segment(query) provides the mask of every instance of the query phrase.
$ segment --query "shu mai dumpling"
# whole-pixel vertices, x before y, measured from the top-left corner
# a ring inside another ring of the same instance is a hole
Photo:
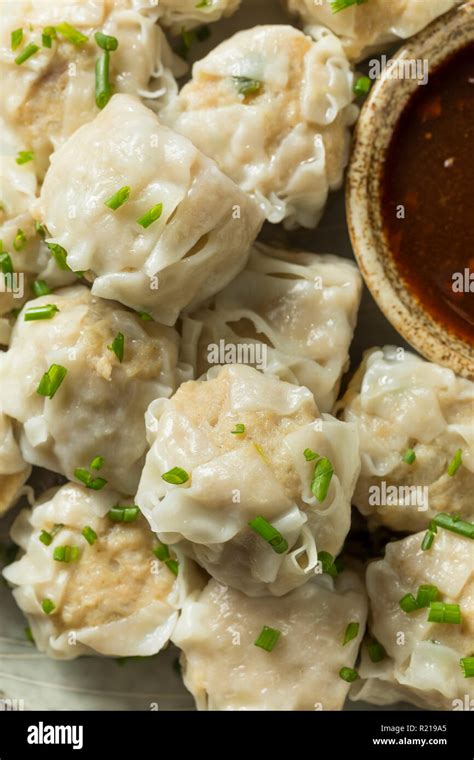
[[[96,102],[96,62],[105,54],[93,38],[96,32],[116,37],[119,47],[109,53],[109,79],[114,91],[141,96],[150,107],[161,105],[178,90],[173,74],[182,75],[187,67],[172,52],[161,29],[154,20],[137,11],[130,0],[95,0],[91,3],[84,0],[64,3],[15,0],[3,3],[0,24],[0,75],[3,86],[2,103],[0,113],[19,134],[29,150],[34,152],[34,167],[39,177],[43,177],[47,168],[50,154],[81,125],[92,120],[99,111]],[[11,33],[22,29],[22,37],[17,47],[12,50]],[[28,51],[29,44],[39,48],[23,62],[17,63]],[[52,29],[45,44],[44,29]]]
[[[170,400],[156,400],[147,411],[147,426],[151,448],[147,456],[136,499],[154,530],[166,544],[176,544],[196,560],[215,578],[252,596],[269,593],[280,595],[304,583],[318,568],[317,551],[323,550],[333,555],[339,554],[350,524],[350,499],[359,468],[357,437],[354,428],[327,415],[320,416],[310,390],[281,381],[244,364],[211,369],[206,380],[184,383]],[[256,518],[261,518],[282,536],[280,546],[276,549],[248,524]],[[311,488],[316,470],[321,491]]]
[[[15,587],[12,595],[27,617],[38,649],[57,659],[71,659],[81,655],[98,653],[111,656],[149,656],[157,653],[166,645],[177,621],[179,609],[190,591],[195,589],[200,577],[190,561],[174,555],[171,562],[159,561],[152,551],[159,545],[144,518],[131,506],[124,521],[119,519],[126,504],[118,495],[108,491],[99,493],[68,483],[53,494],[49,493],[32,509],[21,512],[12,528],[12,539],[24,550],[21,558],[4,569],[4,578]]]
[[[27,146],[22,140],[18,132],[7,125],[6,121],[0,115],[0,224],[27,211],[30,205],[36,196],[37,188],[37,180],[32,161],[22,162],[22,156],[25,157]]]
[[[180,33],[183,28],[191,28],[200,24],[207,24],[215,21],[223,17],[232,15],[240,6],[241,0],[204,0],[204,2],[197,0],[159,0],[155,5],[160,23],[171,27],[173,32]]]
[[[359,270],[352,262],[335,256],[288,251],[257,244],[253,249],[246,269],[231,283],[203,307],[183,318],[183,353],[185,360],[193,365],[197,377],[203,374],[214,363],[248,363],[283,380],[308,387],[312,392],[320,411],[330,412],[338,393],[341,377],[349,362],[349,348],[355,327],[362,286]]]
[[[20,446],[25,461],[61,473],[73,481],[76,469],[87,469],[96,456],[105,459],[100,473],[89,472],[105,479],[112,489],[134,495],[147,449],[144,416],[148,404],[158,397],[171,395],[182,377],[177,367],[178,337],[174,330],[140,318],[119,305],[95,298],[85,286],[78,285],[28,302],[18,317],[8,352],[0,353],[0,395],[3,411],[21,424]],[[45,374],[52,368],[51,383],[55,383],[54,365],[67,372],[51,397],[46,386],[39,395],[38,389]],[[32,310],[45,310],[52,317],[26,321]]]
[[[396,530],[414,531],[423,529],[438,512],[459,513],[467,519],[474,519],[474,427],[473,423],[474,383],[456,376],[451,370],[423,360],[410,352],[392,347],[368,351],[339,406],[341,418],[358,426],[360,440],[361,471],[352,501],[364,515],[373,517],[375,521]]]
[[[116,95],[93,122],[82,127],[54,154],[35,213],[45,223],[53,241],[66,249],[68,265],[75,271],[88,271],[93,281],[93,293],[104,298],[117,300],[135,309],[149,312],[162,323],[172,325],[183,307],[196,305],[229,283],[245,265],[251,245],[263,221],[258,207],[187,139],[160,124],[153,113],[136,99],[125,95]],[[118,199],[121,190],[126,195]]]
[[[24,485],[31,472],[31,467],[24,462],[18,445],[14,435],[12,421],[0,410],[0,517],[13,506],[21,494]]]
[[[350,59],[360,60],[372,52],[376,52],[396,41],[407,39],[421,30],[436,18],[462,2],[462,0],[375,0],[351,5],[337,12],[332,8],[335,0],[283,0],[289,11],[298,15],[305,24],[323,24],[340,37],[345,51]]]
[[[385,651],[383,659],[373,663],[365,647],[359,672],[362,680],[354,684],[354,697],[378,705],[384,705],[399,701],[408,701],[424,709],[447,710],[471,710],[474,698],[474,679],[465,675],[474,665],[474,543],[472,539],[460,536],[439,528],[431,548],[425,552],[420,549],[423,538],[423,532],[386,545],[385,559],[370,564],[367,571],[367,588],[370,600],[370,629],[372,635]],[[420,594],[432,594],[438,609],[430,612],[430,605],[406,613],[400,606],[400,600],[408,594],[417,598],[421,586]],[[436,622],[427,620],[429,616],[442,620],[446,603],[451,622]]]
[[[193,695],[199,710],[341,710],[350,686],[340,675],[341,668],[353,668],[364,631],[367,612],[367,602],[363,584],[352,570],[346,570],[334,580],[327,575],[311,580],[303,586],[282,597],[251,598],[212,579],[204,590],[187,597],[172,640],[183,652],[181,659],[185,684]],[[265,625],[281,633],[271,652],[254,645]],[[356,636],[344,645],[345,632],[350,622],[358,625]]]
[[[339,40],[325,29],[316,40],[289,26],[258,26],[235,34],[194,65],[192,79],[162,112],[163,120],[188,138],[207,155],[215,159],[221,169],[258,202],[270,223],[284,222],[286,226],[314,227],[320,219],[329,190],[340,188],[349,151],[350,127],[357,115],[357,109],[353,104],[353,74]]]

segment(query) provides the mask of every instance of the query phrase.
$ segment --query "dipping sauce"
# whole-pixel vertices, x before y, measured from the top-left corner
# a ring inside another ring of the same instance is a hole
[[[399,119],[390,144],[382,178],[382,209],[384,232],[398,270],[408,288],[434,320],[458,337],[474,346],[474,42],[450,58],[438,68],[430,72],[428,84],[419,87]]]

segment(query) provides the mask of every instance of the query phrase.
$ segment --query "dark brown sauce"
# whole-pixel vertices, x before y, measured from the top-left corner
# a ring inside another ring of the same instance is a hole
[[[410,290],[432,318],[450,332],[474,345],[474,42],[461,50],[430,74],[428,85],[419,87],[399,119],[389,147],[382,178],[382,208],[384,232],[398,270]],[[399,219],[400,206],[404,206],[405,218]]]

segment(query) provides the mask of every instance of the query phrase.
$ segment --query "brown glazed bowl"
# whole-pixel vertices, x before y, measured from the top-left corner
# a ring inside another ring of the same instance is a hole
[[[401,335],[427,359],[449,367],[459,374],[474,379],[474,352],[469,344],[449,333],[432,319],[401,280],[383,232],[381,206],[381,179],[383,163],[397,122],[412,94],[419,86],[416,79],[394,79],[382,72],[364,105],[356,129],[346,188],[346,201],[349,230],[355,255],[362,274],[373,296],[383,313]],[[474,41],[474,2],[467,2],[439,19],[413,38],[395,54],[394,59],[428,59],[430,71],[469,42]]]

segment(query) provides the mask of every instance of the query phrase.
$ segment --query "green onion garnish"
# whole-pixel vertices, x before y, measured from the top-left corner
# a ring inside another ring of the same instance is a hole
[[[320,503],[324,501],[327,495],[332,477],[334,472],[333,467],[330,461],[327,457],[323,457],[316,463],[311,484],[311,490],[313,494]]]
[[[234,430],[230,432],[234,435],[240,435],[245,433],[245,425],[241,423],[237,423],[235,426]]]
[[[195,6],[196,9],[204,8],[212,6],[213,0],[200,0]]]
[[[39,539],[44,545],[49,546],[52,542],[54,538],[64,526],[63,524],[55,524],[50,532],[46,531],[47,530],[42,530],[40,534]]]
[[[164,562],[170,558],[169,547],[165,544],[161,543],[152,550],[154,555],[161,561]]]
[[[16,65],[21,65],[32,56],[40,50],[39,46],[33,43],[29,43],[23,50],[14,60]]]
[[[97,491],[102,490],[106,486],[108,481],[101,477],[95,477],[87,470],[83,468],[76,468],[74,471],[74,477],[80,482],[88,489]]]
[[[158,203],[137,220],[137,223],[141,226],[146,229],[147,228],[161,217],[163,209],[163,203]]]
[[[24,628],[25,638],[30,642],[34,644],[35,643],[31,628],[28,626]]]
[[[183,27],[182,26],[181,33],[181,42],[180,46],[179,53],[183,58],[187,58],[187,56],[194,40],[194,32]]]
[[[44,613],[48,615],[52,613],[56,607],[56,606],[52,600],[45,598],[41,603],[42,608]]]
[[[416,600],[417,607],[420,609],[429,607],[431,603],[437,600],[439,596],[439,590],[436,586],[432,585],[421,585],[418,590]]]
[[[428,530],[425,534],[422,541],[421,547],[422,551],[426,551],[430,549],[433,543],[435,536],[435,532]]]
[[[169,559],[165,561],[165,563],[168,569],[176,576],[178,576],[179,570],[179,562],[173,559]]]
[[[353,90],[355,95],[359,97],[366,96],[369,92],[371,88],[371,80],[367,75],[358,77],[353,86]]]
[[[367,649],[370,659],[373,663],[377,663],[381,661],[386,657],[386,653],[384,647],[377,641],[374,639],[367,642]]]
[[[4,274],[13,274],[13,264],[10,255],[6,252],[2,252],[0,255],[0,271]]]
[[[36,221],[35,222],[35,229],[37,234],[44,240],[46,236],[46,229],[40,222]]]
[[[80,46],[88,41],[88,37],[65,21],[62,23],[57,25],[56,29],[63,37],[76,46]]]
[[[453,458],[449,464],[447,472],[450,477],[454,476],[462,465],[462,449],[458,449],[455,453]]]
[[[67,373],[67,369],[60,365],[53,364],[43,376],[37,388],[37,394],[52,399],[61,385]]]
[[[458,604],[448,604],[446,603],[434,601],[430,603],[429,613],[427,618],[429,622],[443,623],[456,624],[460,624],[462,619],[460,607]]]
[[[19,151],[15,160],[18,165],[21,165],[29,162],[33,160],[34,160],[34,151],[30,150],[31,151]]]
[[[279,630],[267,626],[263,626],[262,630],[257,638],[254,643],[254,645],[263,649],[268,652],[272,652],[280,637],[281,633]]]
[[[340,678],[349,683],[356,681],[359,677],[358,673],[355,669],[347,667],[340,668],[339,674]]]
[[[42,43],[43,47],[50,48],[52,47],[52,39],[56,38],[56,30],[54,26],[48,26],[43,29],[42,38]]]
[[[364,4],[368,0],[333,0],[331,3],[331,9],[333,13],[337,13],[346,9],[352,6]]]
[[[185,483],[189,480],[189,474],[183,469],[179,467],[174,467],[165,473],[161,476],[164,481],[170,484],[177,485],[181,485]]]
[[[95,95],[96,103],[99,109],[103,109],[109,101],[112,95],[112,88],[110,82],[110,74],[109,70],[110,58],[110,52],[106,51],[96,60],[95,75]]]
[[[20,28],[15,30],[11,32],[11,47],[12,51],[15,51],[20,45],[23,39],[23,29]]]
[[[124,356],[124,350],[125,338],[123,334],[119,332],[111,344],[106,347],[115,354],[120,363],[122,363]]]
[[[455,516],[444,513],[439,513],[432,521],[435,525],[465,537],[472,539],[474,539],[474,523],[464,521]]]
[[[25,312],[24,320],[29,321],[50,320],[59,312],[59,308],[53,304],[45,304],[47,305],[36,306],[28,308]]]
[[[75,546],[64,545],[56,547],[53,552],[53,559],[56,561],[68,563],[74,562],[79,559],[79,547]]]
[[[98,537],[96,532],[89,526],[85,526],[82,531],[82,535],[89,544],[89,545],[93,545],[97,539]]]
[[[407,450],[402,458],[402,461],[407,464],[411,465],[415,462],[416,458],[416,454],[414,450],[411,448],[407,449]]]
[[[249,521],[248,525],[270,545],[276,553],[280,554],[285,553],[288,549],[288,544],[286,540],[279,531],[264,518],[262,516],[258,516]]]
[[[400,608],[405,612],[409,614],[419,609],[415,598],[412,593],[408,593],[400,599],[399,604]]]
[[[360,628],[359,622],[350,622],[347,626],[345,632],[343,640],[343,646],[344,646],[351,641],[356,638],[359,632],[359,626]]]
[[[67,253],[65,249],[60,245],[56,243],[46,243],[47,247],[51,252],[59,268],[64,271],[72,271],[67,263]]]
[[[107,515],[112,521],[117,522],[128,522],[126,523],[134,522],[138,518],[140,514],[140,510],[138,506],[121,506],[117,505],[110,510]]]
[[[44,280],[37,280],[32,283],[31,286],[33,293],[36,297],[40,297],[46,295],[48,295],[52,292]]]
[[[306,448],[303,453],[306,461],[312,461],[316,459],[320,459],[320,455],[308,448]]]
[[[245,77],[238,76],[234,76],[233,80],[237,89],[238,93],[246,97],[246,96],[258,93],[262,87],[262,82],[258,80]]]
[[[319,551],[317,556],[318,560],[321,564],[322,571],[332,577],[336,577],[338,575],[337,560],[335,561],[332,555],[325,551]]]
[[[105,462],[105,458],[101,456],[97,456],[91,461],[90,465],[91,469],[93,469],[99,471],[103,466]]]
[[[96,32],[94,36],[96,42],[99,47],[106,51],[115,51],[118,47],[119,43],[117,38],[113,36],[106,35],[101,32]]]
[[[130,186],[125,186],[120,188],[117,192],[105,201],[104,204],[112,210],[116,210],[122,206],[129,198],[131,190]]]
[[[144,321],[153,321],[153,317],[147,312],[143,311],[138,311],[137,314],[141,320],[142,319]]]
[[[470,678],[474,677],[474,655],[469,657],[461,658],[460,661],[460,665],[463,672],[465,678]]]

